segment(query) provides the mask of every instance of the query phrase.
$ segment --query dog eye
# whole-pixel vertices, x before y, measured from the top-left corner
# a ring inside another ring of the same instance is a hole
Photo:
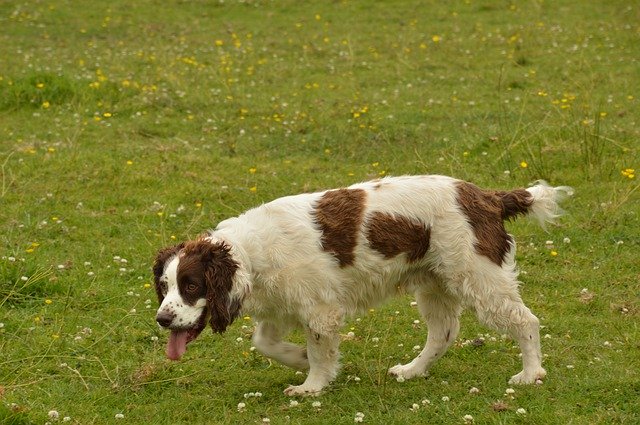
[[[186,288],[187,292],[193,293],[197,291],[198,289],[198,285],[194,283],[189,283]]]

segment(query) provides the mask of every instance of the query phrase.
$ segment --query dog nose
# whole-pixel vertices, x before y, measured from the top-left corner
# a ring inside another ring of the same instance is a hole
[[[165,312],[167,311],[162,311],[157,314],[156,319],[157,323],[161,326],[165,328],[171,325],[172,322],[175,316],[173,313]]]

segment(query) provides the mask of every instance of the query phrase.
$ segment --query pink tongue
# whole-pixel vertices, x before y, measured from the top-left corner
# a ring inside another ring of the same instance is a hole
[[[167,345],[166,350],[166,354],[169,359],[174,360],[179,360],[186,351],[188,332],[186,331],[171,331],[171,333]]]

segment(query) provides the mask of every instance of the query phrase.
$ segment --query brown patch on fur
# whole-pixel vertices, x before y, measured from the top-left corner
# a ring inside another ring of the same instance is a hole
[[[514,217],[520,214],[526,214],[533,201],[531,194],[523,189],[519,189],[507,192],[503,191],[485,191],[468,182],[457,182],[458,195],[457,199],[459,205],[473,229],[477,240],[475,247],[477,253],[486,257],[499,266],[503,263],[505,256],[511,248],[512,239],[505,230],[503,221]]]
[[[340,267],[352,265],[355,259],[354,250],[357,244],[358,230],[362,221],[366,193],[361,189],[339,189],[325,192],[319,200],[315,208],[315,219],[322,232],[321,243],[324,251],[331,253],[339,262]]]
[[[240,308],[240,300],[231,299],[230,294],[233,284],[233,278],[238,267],[237,263],[231,256],[229,247],[222,242],[214,243],[204,240],[189,241],[184,245],[183,254],[179,265],[178,276],[178,283],[181,295],[186,298],[182,288],[186,288],[186,282],[181,282],[182,279],[193,278],[193,282],[202,286],[197,289],[198,294],[201,294],[200,298],[206,298],[210,316],[209,322],[214,332],[223,333],[239,314]],[[191,266],[181,272],[183,262]],[[203,274],[196,278],[194,274]]]
[[[166,291],[165,283],[161,282],[160,279],[164,271],[165,265],[168,260],[174,256],[184,247],[184,243],[182,243],[177,245],[161,249],[157,254],[153,267],[154,279],[156,293],[161,304],[164,298],[163,291]]]
[[[367,227],[367,238],[371,248],[380,253],[387,259],[393,258],[401,253],[407,253],[407,262],[414,262],[424,257],[429,249],[430,237],[430,229],[424,223],[414,220],[402,216],[379,212],[373,212],[368,220]]]
[[[524,189],[514,189],[516,190],[505,192],[507,191],[498,191],[494,192],[496,196],[498,196],[502,202],[502,219],[505,220],[514,218],[519,215],[526,215],[533,202],[532,194]]]

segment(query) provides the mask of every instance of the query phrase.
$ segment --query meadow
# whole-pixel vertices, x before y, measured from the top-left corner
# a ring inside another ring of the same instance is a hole
[[[292,0],[142,1],[11,0],[0,3],[0,423],[143,424],[367,423],[378,424],[640,424],[640,178],[640,5],[624,0],[514,2],[497,0],[411,1],[296,1]],[[519,350],[511,339],[479,325],[473,313],[465,312],[459,339],[425,379],[398,382],[386,374],[388,367],[412,358],[425,340],[426,329],[408,295],[349,320],[343,333],[341,373],[330,389],[318,398],[288,398],[281,390],[305,377],[260,356],[251,347],[252,317],[240,317],[222,337],[206,330],[180,362],[170,362],[163,354],[167,336],[154,321],[157,306],[150,268],[157,250],[215,227],[216,223],[276,197],[348,185],[368,179],[401,174],[447,174],[489,188],[520,188],[538,179],[575,188],[575,195],[564,204],[566,215],[545,230],[523,219],[507,225],[517,242],[523,300],[541,320],[542,347],[548,376],[542,385],[508,386],[507,379],[520,370]]]

